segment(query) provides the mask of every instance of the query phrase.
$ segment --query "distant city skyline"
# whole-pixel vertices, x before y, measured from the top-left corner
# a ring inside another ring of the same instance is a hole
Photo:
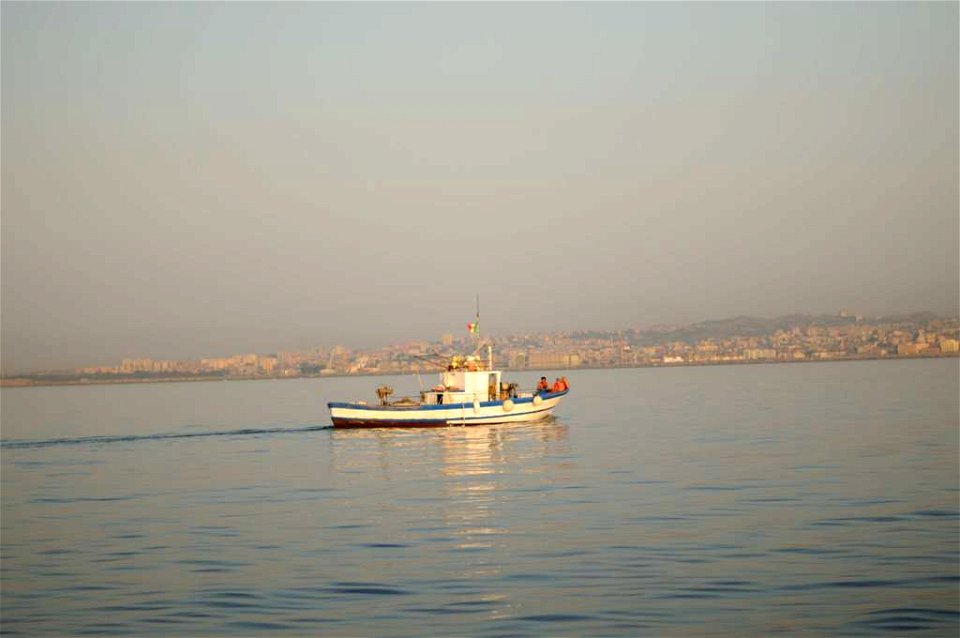
[[[4,357],[2,374],[27,374],[56,370],[68,370],[87,366],[106,365],[130,358],[179,359],[219,358],[240,353],[271,353],[319,348],[330,349],[338,346],[358,350],[386,347],[405,343],[440,342],[445,334],[457,339],[470,336],[464,326],[475,318],[467,312],[464,321],[436,334],[421,334],[405,328],[390,332],[401,336],[392,340],[385,336],[387,332],[372,334],[367,341],[362,336],[351,339],[334,340],[306,327],[300,327],[301,338],[276,339],[267,334],[247,342],[240,339],[224,339],[219,328],[195,329],[193,335],[209,335],[208,345],[178,344],[170,330],[153,328],[148,332],[133,330],[120,336],[142,335],[140,346],[132,339],[126,340],[131,344],[121,349],[107,347],[103,351],[86,357],[79,355],[66,358],[61,353],[51,352],[49,358],[44,357],[16,368]],[[481,317],[481,334],[501,337],[530,334],[566,333],[584,331],[607,331],[644,330],[665,326],[682,327],[704,322],[727,320],[736,317],[771,319],[792,315],[824,316],[835,315],[861,316],[870,319],[927,313],[946,318],[960,317],[960,309],[935,311],[928,308],[879,313],[865,313],[855,309],[842,308],[836,311],[808,312],[801,310],[769,315],[736,312],[721,316],[700,317],[691,321],[656,321],[584,326],[568,325],[564,327],[511,329],[496,317]],[[43,365],[45,360],[69,362],[65,364]],[[228,345],[217,348],[218,343]]]
[[[843,310],[837,313],[827,314],[794,313],[775,317],[740,316],[706,319],[685,324],[673,323],[610,327],[584,326],[568,330],[539,332],[535,331],[474,334],[468,331],[444,333],[439,335],[424,335],[391,343],[348,344],[315,342],[307,346],[263,349],[243,348],[231,352],[205,353],[201,355],[173,356],[169,354],[134,354],[110,361],[103,357],[71,367],[4,371],[5,377],[53,372],[74,372],[84,369],[89,370],[113,368],[118,371],[125,366],[145,362],[169,364],[195,362],[213,368],[239,366],[251,363],[256,369],[264,359],[277,358],[281,363],[285,356],[314,352],[325,358],[335,352],[346,352],[362,355],[374,352],[404,352],[408,350],[432,346],[444,349],[470,347],[477,343],[503,343],[518,339],[547,340],[581,334],[610,334],[657,335],[671,332],[705,328],[713,325],[745,322],[764,324],[777,323],[804,326],[847,320],[853,320],[862,325],[885,324],[901,322],[913,323],[916,318],[933,314],[935,323],[945,322],[957,328],[960,323],[960,315],[940,315],[923,311],[879,317],[870,317]],[[960,334],[953,334],[953,338],[960,338]]]
[[[953,3],[68,3],[2,2],[2,19],[2,172],[0,354],[4,373],[94,365],[134,357],[197,358],[318,346],[378,346],[455,332],[473,318],[475,294],[481,294],[483,332],[502,334],[690,323],[716,317],[849,312],[872,316],[927,310],[952,317],[960,312],[960,5]]]

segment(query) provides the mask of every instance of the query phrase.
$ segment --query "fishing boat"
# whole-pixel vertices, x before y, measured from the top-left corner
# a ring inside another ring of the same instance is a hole
[[[467,426],[536,421],[548,417],[568,393],[568,389],[523,392],[516,383],[507,383],[502,380],[501,371],[494,369],[492,350],[488,345],[488,355],[486,363],[475,354],[465,357],[453,356],[439,376],[439,384],[428,390],[421,389],[419,398],[407,397],[390,401],[393,389],[387,386],[377,388],[378,403],[370,404],[363,401],[349,402],[330,402],[328,404],[334,428],[422,427]]]

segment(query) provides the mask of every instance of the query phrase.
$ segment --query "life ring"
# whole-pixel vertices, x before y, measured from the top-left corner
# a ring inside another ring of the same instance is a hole
[[[511,399],[507,399],[502,403],[502,408],[504,412],[511,412],[514,407],[514,403]]]
[[[543,401],[540,395],[535,395],[532,402],[534,406],[539,406],[542,402]]]

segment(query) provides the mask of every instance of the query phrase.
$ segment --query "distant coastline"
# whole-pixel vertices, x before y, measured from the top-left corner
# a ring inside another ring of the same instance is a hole
[[[86,378],[55,380],[36,380],[29,377],[20,377],[0,380],[0,388],[27,388],[36,387],[146,384],[170,383],[268,381],[300,379],[320,379],[330,378],[400,376],[418,374],[432,374],[436,370],[349,372],[322,374],[238,376],[230,377],[189,376],[175,377],[90,379]],[[761,360],[696,361],[684,362],[623,364],[597,366],[591,365],[582,365],[574,367],[542,368],[504,368],[505,371],[516,373],[535,373],[550,369],[567,371],[654,368],[672,368],[718,366],[760,365],[867,361],[884,361],[929,359],[960,359],[960,353],[953,353],[876,356],[858,355],[832,358],[793,360]]]
[[[842,312],[835,315],[790,315],[769,319],[742,316],[682,326],[656,326],[619,330],[584,330],[546,334],[485,337],[484,342],[493,346],[499,368],[517,372],[525,371],[665,367],[918,358],[956,357],[960,351],[960,319],[921,313],[869,319]],[[428,373],[445,367],[451,356],[474,350],[479,345],[473,335],[458,337],[446,333],[437,342],[417,341],[377,348],[352,350],[344,346],[267,354],[236,354],[226,357],[178,360],[142,358],[123,359],[119,364],[0,376],[1,387],[122,384],[398,375]]]

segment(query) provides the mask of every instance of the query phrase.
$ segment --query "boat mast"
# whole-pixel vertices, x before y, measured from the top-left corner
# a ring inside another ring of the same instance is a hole
[[[480,310],[479,293],[476,296],[476,315],[475,324],[476,328],[475,337],[475,348],[474,352],[475,354],[479,352],[482,345],[482,340],[480,336],[480,331],[479,327],[480,323],[479,319],[480,315]],[[488,370],[493,370],[493,362],[492,345],[488,343],[487,346]]]

